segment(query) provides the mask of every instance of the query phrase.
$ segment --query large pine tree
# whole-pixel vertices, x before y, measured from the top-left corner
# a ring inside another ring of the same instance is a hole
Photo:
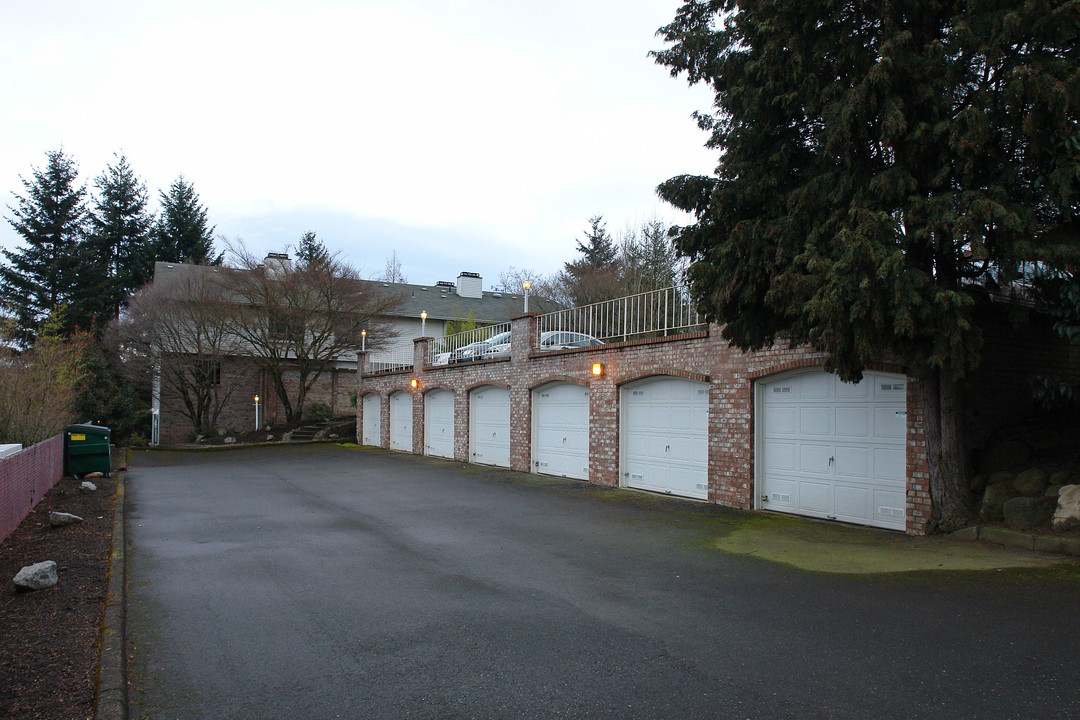
[[[949,529],[966,513],[957,380],[979,364],[983,341],[975,305],[992,290],[1004,288],[1030,260],[1051,267],[1078,262],[1080,153],[1071,143],[1080,119],[1080,4],[1074,0],[1015,2],[916,0],[905,2],[688,0],[661,34],[671,46],[655,55],[659,63],[715,90],[715,113],[697,116],[721,156],[716,177],[675,177],[660,186],[661,197],[696,216],[696,223],[678,230],[677,246],[693,263],[689,273],[700,304],[723,326],[724,336],[743,349],[761,348],[781,336],[828,352],[828,367],[850,380],[888,353],[906,360],[926,390],[933,528]]]
[[[171,185],[168,192],[159,191],[162,208],[155,232],[156,238],[156,259],[160,261],[200,264],[221,264],[222,255],[214,256],[213,237],[214,227],[208,224],[206,208],[200,204],[199,197],[192,184],[181,175]]]
[[[33,168],[32,180],[21,178],[26,194],[17,198],[17,206],[11,209],[13,216],[7,220],[23,240],[23,247],[2,251],[8,263],[0,267],[0,301],[14,317],[14,340],[28,346],[32,344],[38,327],[49,314],[67,304],[65,333],[79,326],[88,328],[93,319],[83,308],[73,305],[79,280],[81,247],[86,225],[85,188],[78,185],[78,167],[73,159],[60,149],[46,152],[47,164],[43,169]]]
[[[102,325],[116,315],[124,299],[152,278],[154,257],[153,231],[154,217],[147,209],[148,195],[145,183],[137,178],[124,156],[118,155],[115,164],[109,166],[95,181],[96,191],[90,216],[90,232],[86,244],[89,251],[87,260],[95,264],[106,280],[99,295],[105,317],[100,320]]]

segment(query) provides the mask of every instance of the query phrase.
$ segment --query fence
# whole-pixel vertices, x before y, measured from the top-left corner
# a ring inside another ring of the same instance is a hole
[[[411,342],[406,345],[400,345],[384,350],[372,353],[369,360],[369,372],[386,372],[403,371],[412,369],[414,364],[414,346]]]
[[[452,334],[436,339],[432,346],[432,364],[447,364],[452,363],[461,358],[464,349],[480,350],[472,354],[478,357],[493,343],[489,342],[497,336],[506,334],[505,342],[509,343],[510,323],[501,323]]]
[[[540,340],[544,334],[557,331],[581,333],[606,342],[679,334],[696,331],[707,325],[707,320],[696,308],[685,285],[666,288],[545,314],[538,318],[537,329],[539,336],[537,346],[544,347]]]
[[[64,436],[60,434],[0,460],[0,540],[6,538],[19,524],[48,491],[62,478],[63,470]]]

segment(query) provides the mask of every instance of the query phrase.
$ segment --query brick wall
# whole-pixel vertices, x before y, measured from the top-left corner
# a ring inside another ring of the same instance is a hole
[[[41,499],[63,476],[64,435],[58,435],[0,460],[0,541],[6,538],[30,512]]]
[[[619,487],[619,389],[632,382],[658,376],[671,376],[709,383],[708,500],[726,506],[745,509],[754,507],[755,418],[755,382],[784,372],[823,366],[824,354],[782,342],[766,350],[744,353],[721,340],[717,326],[695,334],[556,352],[532,353],[530,339],[534,337],[535,315],[524,316],[512,320],[512,358],[438,367],[424,366],[428,341],[418,340],[413,371],[358,376],[358,395],[377,393],[380,398],[381,447],[389,447],[388,399],[391,393],[402,391],[413,394],[413,452],[423,454],[423,395],[435,389],[449,390],[455,395],[455,460],[469,462],[469,392],[484,385],[508,388],[511,396],[511,469],[529,472],[532,456],[531,391],[551,382],[567,382],[590,388],[589,482]],[[907,377],[907,530],[911,533],[924,533],[930,512],[921,389],[914,377]],[[871,369],[904,374],[904,368],[894,363],[880,363]],[[363,402],[357,405],[357,428],[363,428]],[[590,367],[597,362],[603,365],[603,375],[593,376]]]
[[[220,392],[224,398],[217,425],[219,432],[225,435],[254,429],[255,418],[254,395],[260,396],[260,424],[284,422],[285,412],[268,379],[252,360],[244,358],[232,358],[222,363]],[[331,406],[335,416],[351,415],[354,411],[349,399],[349,392],[355,390],[356,372],[352,369],[337,369],[323,372],[310,389],[305,400],[306,409],[318,401]],[[182,398],[163,389],[161,401],[160,443],[165,445],[188,443],[194,438],[191,420],[182,413]],[[298,375],[294,370],[284,373],[284,381],[292,400],[297,397]]]

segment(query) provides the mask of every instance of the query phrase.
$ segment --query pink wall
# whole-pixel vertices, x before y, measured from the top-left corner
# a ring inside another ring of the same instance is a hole
[[[0,540],[6,538],[30,512],[41,499],[63,476],[63,460],[64,440],[63,435],[58,435],[0,460]]]

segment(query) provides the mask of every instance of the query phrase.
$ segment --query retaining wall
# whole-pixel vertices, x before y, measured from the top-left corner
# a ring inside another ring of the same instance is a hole
[[[63,461],[64,439],[62,433],[0,460],[0,540],[5,539],[31,511],[41,499],[63,476]]]
[[[381,399],[381,447],[389,448],[389,394],[402,390],[413,396],[413,453],[424,453],[424,395],[438,388],[454,392],[455,422],[455,460],[468,463],[469,391],[488,384],[510,390],[510,468],[522,472],[531,471],[532,445],[532,390],[558,380],[590,388],[589,483],[619,487],[619,388],[634,381],[659,376],[679,377],[709,383],[708,501],[744,510],[754,507],[755,381],[791,370],[823,366],[824,355],[809,348],[780,343],[766,350],[746,353],[732,347],[721,338],[718,326],[692,334],[554,352],[535,352],[532,348],[537,315],[528,314],[512,319],[512,357],[450,366],[430,367],[431,339],[416,339],[414,370],[404,372],[368,374],[364,357],[358,381],[358,396],[377,392]],[[907,532],[923,533],[930,514],[921,392],[916,378],[908,375]],[[882,364],[873,369],[907,374],[902,366]],[[363,427],[363,403],[357,402],[358,439]],[[592,364],[602,364],[602,376],[592,375]]]

